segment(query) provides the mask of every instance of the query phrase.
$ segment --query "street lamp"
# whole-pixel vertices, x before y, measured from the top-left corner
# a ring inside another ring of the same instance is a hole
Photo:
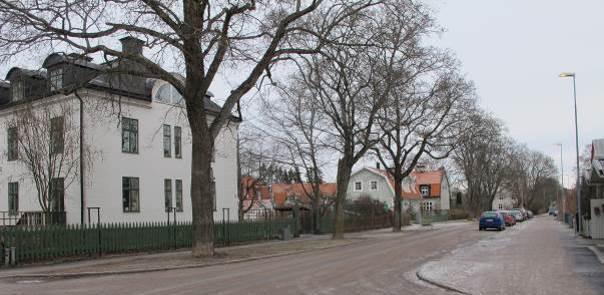
[[[577,172],[576,187],[577,209],[577,232],[581,233],[582,226],[581,217],[580,184],[580,177],[579,154],[578,129],[577,112],[576,86],[576,73],[565,72],[560,74],[559,77],[566,78],[572,77],[573,81],[574,108],[575,124],[576,158]]]
[[[563,156],[562,151],[563,153],[563,147],[562,143],[558,143],[560,144],[555,144],[560,147],[560,155],[561,175],[561,188],[562,194],[561,192],[562,212],[562,220],[564,224],[566,220],[565,217],[565,198],[564,183],[564,179],[563,160]]]

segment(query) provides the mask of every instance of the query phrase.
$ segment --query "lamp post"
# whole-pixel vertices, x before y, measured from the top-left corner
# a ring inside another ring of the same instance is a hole
[[[560,147],[560,155],[561,175],[561,191],[562,191],[561,195],[562,209],[562,220],[564,224],[566,220],[565,217],[565,198],[564,183],[564,179],[563,160],[563,147],[562,143],[558,143],[560,144],[555,144]]]
[[[576,160],[577,172],[576,187],[577,209],[577,225],[576,229],[578,233],[581,233],[582,226],[581,217],[581,208],[580,177],[579,154],[578,128],[577,113],[576,85],[576,73],[565,72],[560,74],[559,77],[566,78],[572,77],[573,81],[574,110],[575,124],[575,130],[576,152]]]

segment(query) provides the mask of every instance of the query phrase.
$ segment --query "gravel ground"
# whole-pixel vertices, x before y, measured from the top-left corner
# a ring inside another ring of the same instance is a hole
[[[473,244],[458,248],[439,260],[427,263],[420,268],[420,274],[430,279],[455,288],[470,294],[578,294],[587,295],[604,293],[601,285],[604,280],[599,274],[603,269],[593,254],[589,255],[589,250],[584,246],[577,244],[576,239],[570,231],[551,218],[544,216],[540,216],[483,239]]]

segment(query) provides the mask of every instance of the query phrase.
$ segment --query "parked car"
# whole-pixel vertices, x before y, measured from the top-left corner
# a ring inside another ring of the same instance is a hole
[[[479,222],[479,231],[485,230],[490,228],[494,228],[500,231],[505,229],[505,223],[503,215],[499,212],[495,211],[486,211],[481,214],[481,216]]]
[[[517,222],[521,222],[525,220],[524,216],[520,210],[513,209],[509,211],[512,216]]]
[[[556,214],[557,216],[556,211],[557,211],[555,207],[550,207],[548,213],[550,216],[553,215],[555,216]]]
[[[506,227],[507,226],[512,226],[516,224],[516,220],[515,219],[511,214],[509,211],[501,211],[499,212],[503,215]]]
[[[528,218],[530,219],[534,217],[534,213],[530,210],[527,210]]]

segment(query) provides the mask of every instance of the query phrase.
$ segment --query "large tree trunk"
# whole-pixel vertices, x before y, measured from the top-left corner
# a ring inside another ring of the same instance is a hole
[[[214,222],[213,217],[214,199],[212,193],[211,159],[212,155],[212,141],[206,137],[201,135],[199,131],[192,128],[192,154],[191,177],[191,188],[192,222],[193,227],[192,238],[192,255],[196,257],[201,257],[214,255]]]
[[[335,209],[334,226],[333,239],[342,239],[344,236],[344,204],[346,197],[348,184],[350,179],[352,169],[352,165],[347,164],[352,161],[349,161],[345,155],[343,158],[339,159],[338,163],[337,180],[337,187]]]
[[[394,197],[393,220],[393,232],[400,232],[402,224],[401,225],[402,209],[401,199],[402,187],[402,177],[395,173],[394,181],[395,193]]]
[[[314,193],[314,197],[312,201],[312,230],[314,234],[319,234],[321,233],[320,224],[320,192],[317,188]]]

